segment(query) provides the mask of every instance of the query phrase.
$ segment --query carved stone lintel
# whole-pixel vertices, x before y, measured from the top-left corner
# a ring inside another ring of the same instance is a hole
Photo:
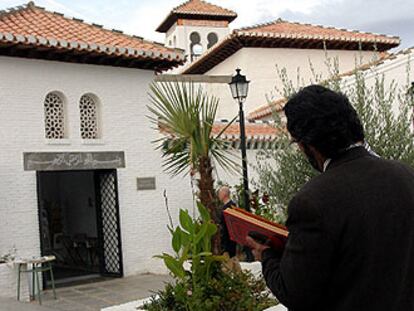
[[[49,171],[72,170],[87,170],[106,169],[125,168],[125,157],[124,152],[112,151],[107,152],[27,152],[23,154],[24,158],[24,171]]]

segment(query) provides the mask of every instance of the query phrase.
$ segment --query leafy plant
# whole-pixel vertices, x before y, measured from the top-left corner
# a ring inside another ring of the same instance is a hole
[[[322,75],[314,73],[313,80],[306,83],[300,78],[298,73],[296,77],[289,77],[286,70],[277,70],[278,76],[283,85],[282,89],[276,89],[281,96],[287,98],[295,93],[306,84],[321,84],[336,91],[340,91],[348,96],[358,113],[365,129],[366,140],[375,152],[384,158],[402,161],[409,165],[414,166],[414,139],[412,128],[413,97],[407,96],[409,86],[409,64],[407,64],[407,85],[399,85],[394,81],[386,83],[383,75],[371,71],[367,72],[356,70],[350,78],[352,83],[341,78],[339,74],[339,61],[327,59],[326,64],[332,76],[329,80],[322,80]],[[259,177],[255,184],[261,191],[269,194],[270,207],[274,212],[277,219],[286,219],[286,208],[293,195],[309,180],[317,174],[311,167],[303,155],[298,151],[296,146],[290,144],[290,138],[285,128],[285,124],[280,111],[275,110],[273,115],[276,127],[280,129],[280,134],[276,139],[273,150],[262,151],[257,157],[257,168]],[[367,73],[374,74],[374,82],[370,86],[367,80]],[[312,72],[314,70],[311,63]]]
[[[196,182],[198,189],[198,197],[202,204],[207,208],[214,223],[218,223],[217,218],[217,201],[214,189],[213,163],[217,163],[226,170],[231,171],[237,167],[233,153],[228,143],[220,139],[227,127],[215,136],[213,132],[213,126],[216,116],[219,100],[212,96],[207,95],[200,86],[196,87],[193,83],[181,83],[177,82],[159,83],[154,82],[150,87],[150,92],[149,96],[151,104],[148,108],[152,115],[150,117],[157,129],[163,133],[162,137],[156,141],[157,147],[162,153],[165,171],[173,175],[185,173],[197,178]],[[213,242],[213,250],[215,254],[219,253],[219,235],[215,235]]]
[[[15,246],[14,246],[4,254],[0,256],[0,263],[7,263],[12,261],[16,258],[17,250]]]
[[[217,226],[213,223],[207,209],[203,206],[201,202],[196,202],[201,219],[193,220],[187,210],[180,210],[179,220],[181,225],[171,229],[172,237],[172,247],[175,252],[175,256],[165,253],[156,257],[163,259],[166,266],[175,277],[183,280],[189,276],[191,277],[193,285],[193,290],[197,292],[197,284],[202,278],[208,281],[211,277],[212,269],[212,265],[220,261],[224,261],[227,257],[214,255],[211,251],[211,238],[217,233]],[[187,261],[191,261],[191,273],[187,273],[183,266]]]
[[[250,273],[245,271],[224,273],[218,270],[213,278],[207,283],[200,284],[200,290],[198,295],[194,295],[189,287],[187,282],[179,281],[173,284],[167,284],[164,290],[157,292],[157,296],[153,296],[150,303],[148,303],[144,306],[144,310],[153,311],[247,311],[261,311],[277,304],[276,299],[270,298],[263,279],[257,279]],[[191,306],[187,303],[190,298],[194,302]]]
[[[213,224],[207,209],[198,201],[197,207],[200,215],[199,219],[192,219],[186,210],[180,210],[180,225],[175,228],[171,228],[173,255],[165,253],[156,257],[163,259],[166,266],[174,278],[175,282],[167,284],[164,290],[158,291],[156,296],[152,296],[152,301],[144,306],[145,310],[154,311],[168,310],[181,311],[233,311],[259,311],[275,304],[275,300],[270,298],[263,279],[257,279],[251,274],[243,271],[226,256],[216,256],[211,253],[211,237],[217,232],[217,226]],[[186,263],[190,263],[191,267],[188,271],[184,268]]]

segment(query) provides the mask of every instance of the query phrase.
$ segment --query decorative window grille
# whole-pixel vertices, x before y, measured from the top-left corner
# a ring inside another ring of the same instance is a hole
[[[65,136],[65,118],[64,103],[61,97],[55,93],[49,93],[46,97],[44,102],[45,124],[45,137],[48,139],[63,139]]]
[[[89,95],[83,95],[80,100],[80,123],[81,139],[98,139],[98,114],[96,101]]]

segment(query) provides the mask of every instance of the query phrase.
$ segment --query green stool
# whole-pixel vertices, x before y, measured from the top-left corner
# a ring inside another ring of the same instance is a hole
[[[20,289],[21,273],[32,273],[32,296],[35,300],[35,291],[36,285],[38,290],[38,296],[39,304],[41,304],[41,294],[39,273],[45,272],[49,272],[50,274],[51,281],[54,299],[57,299],[55,288],[54,278],[53,274],[53,270],[51,262],[55,260],[55,256],[43,256],[45,257],[40,257],[28,259],[15,260],[15,264],[17,264],[18,276],[17,274],[18,279],[17,284],[17,300],[20,300]],[[22,270],[22,266],[26,266],[26,268]],[[29,265],[31,265],[31,269],[28,269]]]

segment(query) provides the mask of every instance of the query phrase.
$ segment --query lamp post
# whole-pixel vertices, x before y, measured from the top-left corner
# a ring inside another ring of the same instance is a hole
[[[243,182],[243,189],[245,208],[248,211],[250,211],[250,198],[249,194],[248,171],[247,167],[246,144],[245,125],[244,121],[244,117],[243,104],[247,97],[248,93],[248,89],[250,81],[247,81],[246,76],[240,74],[241,69],[236,69],[236,75],[232,77],[232,79],[229,84],[233,98],[238,101],[239,107],[239,113],[240,135],[240,142],[242,158]]]

